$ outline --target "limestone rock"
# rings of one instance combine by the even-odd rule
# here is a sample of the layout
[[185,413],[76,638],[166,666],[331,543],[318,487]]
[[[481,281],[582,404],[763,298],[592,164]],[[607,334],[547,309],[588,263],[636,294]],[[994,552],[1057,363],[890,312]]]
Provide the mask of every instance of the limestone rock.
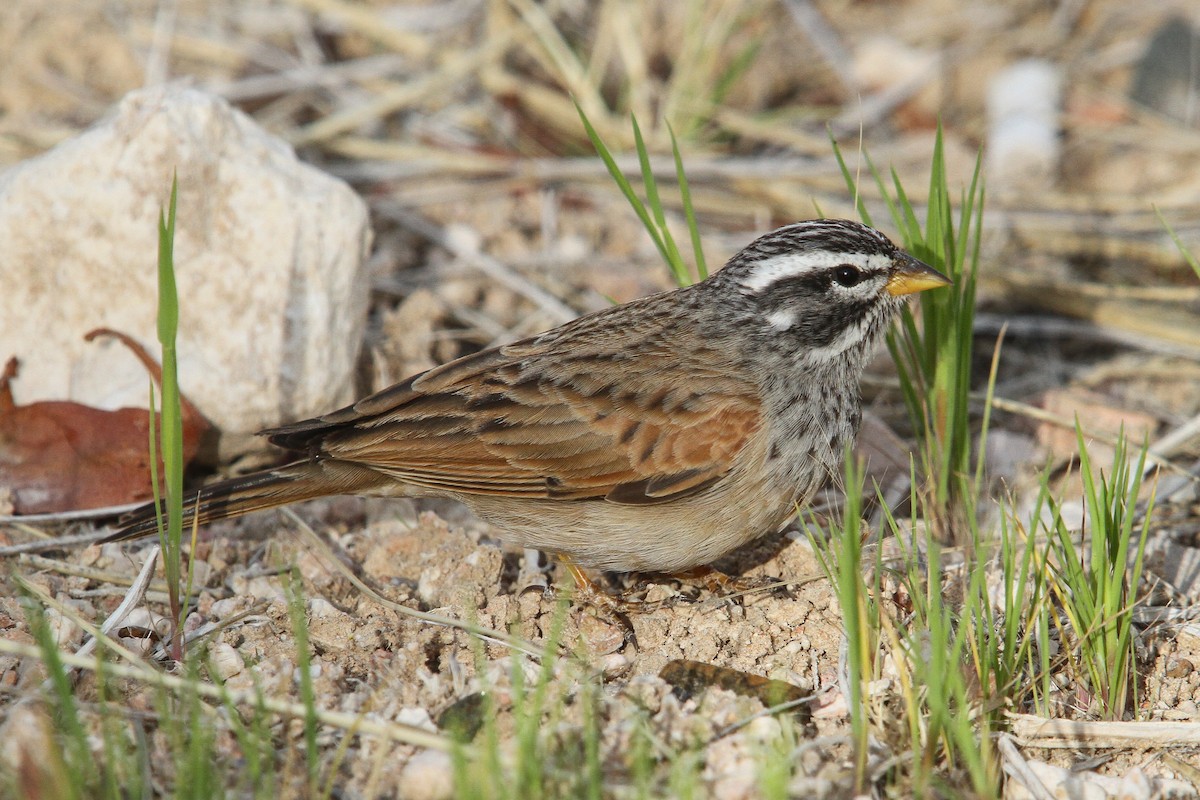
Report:
[[1004,69],[992,79],[988,92],[988,124],[987,177],[1003,189],[1035,189],[1053,187],[1059,171],[1062,151],[1059,117],[1062,111],[1064,71],[1059,65],[1040,59],[1026,59]]
[[193,89],[172,86],[133,92],[120,102],[111,117],[79,136],[0,175],[0,358],[17,355],[25,366],[14,388],[19,403],[66,398],[102,408],[147,405],[148,386],[144,368],[122,348],[85,343],[82,334],[100,325],[128,333],[156,351],[156,233],[159,210],[167,205],[173,171],[179,181],[175,260],[181,307],[178,349],[181,388],[226,435],[221,446],[227,455],[241,451],[260,428],[321,413],[351,399],[355,363],[366,319],[368,284],[364,266],[370,240],[366,205],[347,185],[298,160],[290,147],[221,99]]

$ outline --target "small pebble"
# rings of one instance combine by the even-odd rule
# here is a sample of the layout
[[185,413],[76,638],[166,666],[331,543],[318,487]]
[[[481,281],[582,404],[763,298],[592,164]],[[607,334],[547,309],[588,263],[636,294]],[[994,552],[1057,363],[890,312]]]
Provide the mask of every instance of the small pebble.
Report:
[[56,643],[61,647],[73,650],[78,647],[82,640],[82,630],[73,622],[55,609],[49,609],[46,613],[46,618],[48,622],[50,631]]
[[633,664],[632,659],[624,653],[615,652],[603,656],[600,661],[600,666],[602,673],[606,679],[611,680],[623,677],[628,673]]
[[1168,660],[1165,676],[1173,678],[1179,678],[1186,677],[1194,671],[1194,665],[1188,659],[1182,658],[1172,658]]
[[227,643],[218,642],[210,650],[212,662],[218,674],[223,680],[227,680],[231,677],[242,672],[245,666],[244,661],[236,649]]
[[243,602],[240,597],[235,596],[217,600],[213,602],[209,611],[210,617],[215,620],[221,620],[226,619],[234,615],[241,609]]
[[337,616],[342,613],[332,604],[324,598],[320,597],[314,597],[308,601],[308,610],[311,618],[316,619],[328,618]]
[[584,613],[581,617],[579,624],[580,636],[591,655],[598,657],[608,655],[617,651],[624,645],[626,638],[626,633],[619,624]]
[[404,767],[398,779],[397,796],[415,800],[441,800],[454,796],[453,767],[449,753],[433,750],[426,750],[414,755]]
[[479,231],[468,225],[456,223],[446,225],[444,231],[446,240],[451,248],[460,251],[474,253],[479,252],[482,247],[482,237]]
[[422,729],[432,732],[436,732],[437,728],[427,709],[420,707],[413,707],[411,706],[400,709],[395,716],[394,721],[401,724]]

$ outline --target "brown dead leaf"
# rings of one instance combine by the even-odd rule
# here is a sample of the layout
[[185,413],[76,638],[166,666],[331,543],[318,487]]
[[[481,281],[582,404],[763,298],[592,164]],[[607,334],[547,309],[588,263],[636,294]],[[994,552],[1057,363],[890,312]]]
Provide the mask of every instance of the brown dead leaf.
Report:
[[[94,508],[138,502],[152,498],[148,438],[149,414],[146,409],[126,408],[108,411],[69,401],[44,401],[22,406],[15,405],[10,383],[18,374],[18,360],[10,357],[0,378],[0,487],[9,493],[16,514],[35,514]],[[194,459],[212,426],[182,394],[183,452],[185,465]],[[161,368],[140,344],[122,333],[102,328],[87,333],[86,341],[103,335],[120,340],[143,364],[156,384],[161,387]]]

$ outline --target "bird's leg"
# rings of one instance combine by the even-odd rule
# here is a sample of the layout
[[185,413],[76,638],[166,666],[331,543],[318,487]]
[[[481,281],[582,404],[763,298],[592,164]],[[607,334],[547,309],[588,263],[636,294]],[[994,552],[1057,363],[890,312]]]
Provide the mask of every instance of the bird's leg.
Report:
[[590,578],[572,559],[560,553],[558,558],[576,583],[577,592],[580,597],[590,599],[597,596],[611,597],[594,582]]
[[580,605],[590,607],[601,617],[614,624],[623,631],[626,642],[636,645],[637,641],[635,631],[627,612],[633,610],[630,604],[618,598],[614,597],[599,586],[570,558],[562,554],[558,554],[558,559],[575,581],[576,585],[575,599]]

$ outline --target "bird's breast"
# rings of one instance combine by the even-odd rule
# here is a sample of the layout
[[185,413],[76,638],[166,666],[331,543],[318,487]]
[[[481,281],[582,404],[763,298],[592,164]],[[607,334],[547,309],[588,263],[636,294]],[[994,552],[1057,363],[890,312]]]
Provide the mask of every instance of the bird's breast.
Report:
[[794,502],[805,502],[830,476],[840,473],[845,448],[852,443],[860,412],[857,391],[853,383],[831,382],[800,382],[768,400],[774,404],[774,412],[767,417],[772,420],[768,433],[767,471],[779,485],[790,488]]

